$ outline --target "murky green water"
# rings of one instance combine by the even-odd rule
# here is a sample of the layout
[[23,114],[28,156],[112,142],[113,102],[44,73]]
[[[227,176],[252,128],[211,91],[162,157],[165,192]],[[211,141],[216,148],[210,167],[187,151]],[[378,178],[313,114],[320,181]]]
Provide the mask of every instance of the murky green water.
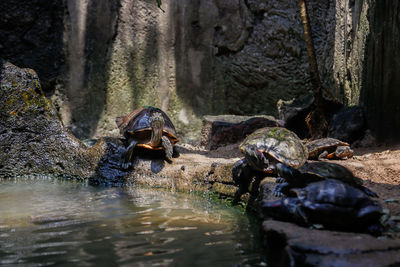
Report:
[[36,179],[20,178],[16,180],[0,180],[0,265],[44,266],[49,265],[98,266],[232,266],[236,264],[253,266],[261,263],[257,237],[256,224],[239,210],[227,207],[223,203],[206,200],[202,197],[140,188],[110,188],[89,186],[82,183],[49,179]]

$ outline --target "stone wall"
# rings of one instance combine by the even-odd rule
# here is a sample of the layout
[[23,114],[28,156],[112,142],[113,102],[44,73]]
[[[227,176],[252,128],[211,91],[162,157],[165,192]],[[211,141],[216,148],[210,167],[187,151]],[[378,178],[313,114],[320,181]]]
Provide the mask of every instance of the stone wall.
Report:
[[400,131],[400,107],[399,103],[400,97],[400,7],[400,1],[380,0],[371,4],[370,18],[370,36],[366,47],[365,72],[365,80],[360,94],[362,103],[365,108],[370,128],[380,141],[386,142],[399,141]]
[[[297,1],[225,0],[189,0],[163,1],[164,14],[153,0],[98,0],[76,0],[54,1],[49,6],[46,0],[22,1],[6,0],[0,11],[0,35],[4,41],[0,45],[1,56],[21,66],[37,70],[47,96],[51,96],[64,122],[78,137],[90,137],[96,135],[118,135],[114,118],[143,105],[155,105],[168,112],[176,124],[178,133],[186,136],[186,140],[197,140],[202,116],[206,114],[277,115],[276,104],[279,99],[287,100],[298,97],[311,89],[307,56]],[[338,99],[348,105],[365,104],[370,127],[380,127],[379,122],[385,121],[387,126],[379,135],[399,128],[395,97],[396,93],[398,64],[393,60],[398,50],[398,43],[388,36],[398,33],[398,4],[392,1],[360,0],[331,0],[325,1],[309,0],[308,5],[319,67],[324,87]],[[382,106],[390,112],[383,111]]]

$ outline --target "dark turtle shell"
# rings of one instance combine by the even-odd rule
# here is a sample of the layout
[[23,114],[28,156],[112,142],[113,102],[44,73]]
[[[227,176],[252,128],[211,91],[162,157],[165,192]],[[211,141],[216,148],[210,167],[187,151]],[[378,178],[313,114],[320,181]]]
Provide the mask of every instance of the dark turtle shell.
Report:
[[363,186],[363,181],[359,178],[353,175],[353,174],[350,170],[343,166],[338,164],[327,162],[308,162],[301,166],[300,168],[296,169],[282,165],[279,166],[279,172],[280,176],[284,178],[288,182],[291,187],[303,187],[310,183],[329,179],[333,179],[338,180],[355,187],[361,190],[370,196],[377,197],[376,193]]
[[301,189],[296,188],[291,190],[297,195],[295,197],[285,198],[276,201],[263,203],[262,208],[265,215],[280,219],[294,221],[303,225],[321,224],[328,228],[356,231],[367,231],[371,232],[379,229],[380,224],[379,220],[382,214],[382,209],[378,202],[371,200],[365,193],[358,189],[337,180],[328,179],[328,180],[312,183],[306,187]]
[[324,179],[336,179],[352,185],[362,185],[362,180],[359,178],[354,176],[350,170],[343,166],[338,164],[326,162],[309,162],[311,163],[306,163],[298,169],[303,175],[305,179],[315,177],[315,179],[323,180]]
[[322,139],[317,139],[306,143],[306,146],[308,150],[309,155],[309,159],[317,159],[320,154],[325,151],[329,153],[331,153],[335,151],[337,147],[341,146],[345,146],[349,147],[350,146],[348,143],[332,138],[320,138]]
[[[269,158],[295,168],[302,166],[306,161],[308,157],[307,149],[295,133],[285,128],[279,127],[266,127],[257,130],[248,136],[246,138],[239,147],[242,152],[245,156],[252,156],[247,151],[256,150],[264,154]],[[263,169],[263,166],[258,166],[258,169]]]
[[139,142],[138,146],[144,146],[151,149],[161,149],[161,147],[151,147],[144,144],[150,139],[152,130],[151,127],[151,118],[154,113],[158,113],[162,114],[164,121],[163,135],[167,136],[173,145],[178,142],[176,135],[176,131],[174,126],[172,122],[165,112],[158,108],[152,107],[141,107],[124,116],[117,117],[116,122],[121,134],[125,136],[128,139],[135,139]]
[[348,227],[347,223],[366,224],[373,222],[379,223],[379,219],[382,214],[382,209],[378,202],[372,200],[363,192],[357,188],[353,187],[338,180],[328,179],[329,180],[309,184],[308,186],[302,189],[294,189],[294,191],[304,207],[309,211],[308,216],[311,221],[328,225],[332,225],[333,224],[344,227]]

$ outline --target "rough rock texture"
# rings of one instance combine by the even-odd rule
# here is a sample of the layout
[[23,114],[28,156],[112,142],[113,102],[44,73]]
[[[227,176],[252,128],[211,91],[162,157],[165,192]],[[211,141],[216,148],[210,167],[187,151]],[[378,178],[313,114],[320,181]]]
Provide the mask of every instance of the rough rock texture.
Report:
[[[162,2],[166,13],[160,12],[154,0],[136,1],[118,0],[81,1],[73,0],[52,3],[46,10],[46,0],[39,0],[28,3],[6,0],[5,8],[0,13],[0,32],[6,41],[1,45],[7,59],[20,61],[28,57],[24,51],[30,51],[29,56],[32,60],[21,66],[40,69],[39,74],[44,83],[53,85],[47,92],[55,104],[65,124],[79,137],[117,133],[114,121],[115,117],[129,112],[142,105],[152,105],[162,108],[171,116],[180,133],[186,134],[188,140],[198,140],[199,135],[192,132],[201,128],[201,116],[207,114],[237,114],[242,115],[263,114],[276,115],[276,102],[280,99],[291,99],[310,89],[305,44],[296,1],[281,1],[207,0],[203,1],[185,0]],[[320,69],[326,86],[335,93],[332,73],[333,63],[333,48],[335,41],[335,5],[333,0],[323,2],[312,0],[309,4]],[[39,30],[31,34],[40,41],[36,50],[22,49],[12,49],[26,43],[22,36],[14,40],[13,36],[21,36],[33,20]],[[49,52],[47,57],[42,51]],[[20,51],[25,53],[22,57]]]
[[203,116],[203,126],[201,132],[200,145],[204,146],[207,149],[212,149],[229,144],[234,144],[240,142],[248,135],[260,128],[267,127],[278,127],[278,121],[271,116],[246,116],[224,115],[219,115],[217,116]]
[[[159,10],[154,0],[133,1],[123,0],[101,0],[97,1],[81,0],[56,1],[42,0],[29,1],[3,0],[0,9],[0,50],[1,56],[23,67],[35,68],[43,82],[46,95],[51,96],[65,124],[79,137],[117,133],[114,122],[115,117],[128,112],[142,105],[156,105],[170,114],[180,132],[189,140],[199,139],[194,132],[201,128],[201,116],[207,114],[228,114],[247,115],[262,114],[277,115],[276,103],[279,99],[288,100],[298,97],[310,89],[308,63],[297,1],[227,0],[183,0],[163,2],[165,13]],[[361,0],[357,1],[339,0],[317,1],[307,1],[321,78],[325,88],[346,105],[362,105],[366,111],[367,125],[380,140],[398,139],[400,129],[397,105],[399,81],[398,74],[399,29],[398,22],[399,4],[395,1]]]
[[63,126],[51,104],[43,95],[37,74],[31,69],[21,69],[0,59],[0,145],[1,149],[0,156],[0,172],[1,176],[36,173],[76,176],[83,178],[92,175],[102,152],[102,143],[88,151],[85,145],[68,132]]
[[364,113],[362,108],[358,106],[354,106],[345,108],[334,114],[331,120],[329,129],[328,136],[351,144],[355,141],[360,139],[364,136],[366,128],[365,122],[365,118]]
[[33,68],[39,75],[45,93],[49,95],[55,90],[55,87],[65,70],[65,57],[63,49],[63,38],[65,5],[64,1],[40,0],[3,0],[0,5],[0,56],[19,66]]
[[398,1],[391,1],[365,0],[355,1],[337,0],[341,7],[337,15],[338,22],[341,26],[341,34],[337,37],[342,40],[344,51],[341,61],[335,60],[340,66],[337,75],[345,95],[345,103],[349,105],[361,105],[365,111],[367,127],[371,129],[372,134],[381,142],[399,141],[400,125],[398,103],[400,93],[397,89],[400,85],[399,71],[400,63],[395,59],[399,57],[400,46],[399,37],[400,25],[399,20],[400,6]]
[[360,234],[337,232],[322,230],[311,230],[289,223],[272,220],[265,220],[263,223],[264,236],[269,249],[269,253],[274,264],[279,263],[279,266],[365,266],[396,266],[400,264],[400,240],[381,240],[366,234]]
[[400,131],[400,111],[399,107],[400,91],[400,74],[399,76],[400,64],[398,58],[400,58],[400,5],[399,1],[382,0],[380,1],[372,1],[369,12],[370,32],[368,45],[366,49],[366,57],[364,69],[364,83],[360,93],[362,98],[362,103],[365,108],[367,121],[369,127],[380,141],[399,141]]

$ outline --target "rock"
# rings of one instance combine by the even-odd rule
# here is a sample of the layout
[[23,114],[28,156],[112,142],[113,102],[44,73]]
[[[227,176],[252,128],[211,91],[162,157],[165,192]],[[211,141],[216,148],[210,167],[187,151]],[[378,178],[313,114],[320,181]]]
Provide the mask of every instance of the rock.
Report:
[[[309,93],[296,98],[291,100],[285,101],[281,99],[277,102],[277,107],[279,114],[279,119],[283,121],[283,126],[288,129],[294,132],[302,139],[309,137],[309,131],[307,126],[305,122],[306,117],[311,110],[314,99],[313,94]],[[332,116],[332,115],[338,111],[343,105],[329,95],[325,89],[323,92],[323,103],[325,111],[325,116],[329,122]]]
[[121,161],[122,156],[126,149],[121,139],[117,138],[107,137],[103,137],[94,144],[96,146],[102,145],[103,149],[103,154],[99,161],[95,170],[95,174],[90,179],[91,184],[99,185],[98,184],[117,186],[120,186],[124,184],[129,171],[121,168]]
[[376,238],[366,234],[361,234],[338,232],[322,230],[312,230],[298,226],[294,224],[272,220],[264,220],[262,227],[265,241],[267,245],[268,251],[267,259],[274,261],[271,265],[279,263],[279,266],[383,266],[396,266],[400,264],[400,240],[385,240]]
[[355,141],[359,139],[364,135],[366,127],[364,115],[362,107],[357,106],[353,106],[355,107],[350,107],[344,108],[334,114],[331,120],[329,130],[328,137],[330,137],[338,139],[351,144]]
[[0,21],[1,57],[17,65],[32,68],[38,73],[41,79],[41,84],[45,93],[49,93],[53,91],[56,83],[62,81],[61,75],[66,71],[65,64],[65,29],[69,27],[64,24],[65,20],[63,18],[66,13],[67,4],[62,2],[34,1],[28,1],[8,0],[2,2],[0,9]]
[[277,103],[277,107],[279,114],[279,119],[284,121],[284,127],[294,132],[301,138],[305,138],[309,136],[309,132],[306,124],[305,119],[307,115],[310,111],[311,106],[314,100],[313,94],[308,94],[297,98],[292,99],[287,101],[280,99]]
[[22,69],[0,59],[0,144],[1,148],[0,157],[0,176],[36,173],[75,176],[83,178],[93,175],[96,165],[103,152],[101,143],[89,149],[64,128],[51,104],[43,95],[37,74],[31,69]]
[[360,139],[354,142],[353,145],[355,147],[370,147],[377,146],[377,144],[378,144],[376,139],[374,135],[373,137],[371,130],[367,129],[365,132],[364,136]]
[[271,116],[246,116],[224,115],[217,116],[203,116],[203,125],[201,135],[200,144],[208,149],[215,149],[224,145],[236,143],[243,140],[248,135],[260,128],[278,126],[278,121]]

